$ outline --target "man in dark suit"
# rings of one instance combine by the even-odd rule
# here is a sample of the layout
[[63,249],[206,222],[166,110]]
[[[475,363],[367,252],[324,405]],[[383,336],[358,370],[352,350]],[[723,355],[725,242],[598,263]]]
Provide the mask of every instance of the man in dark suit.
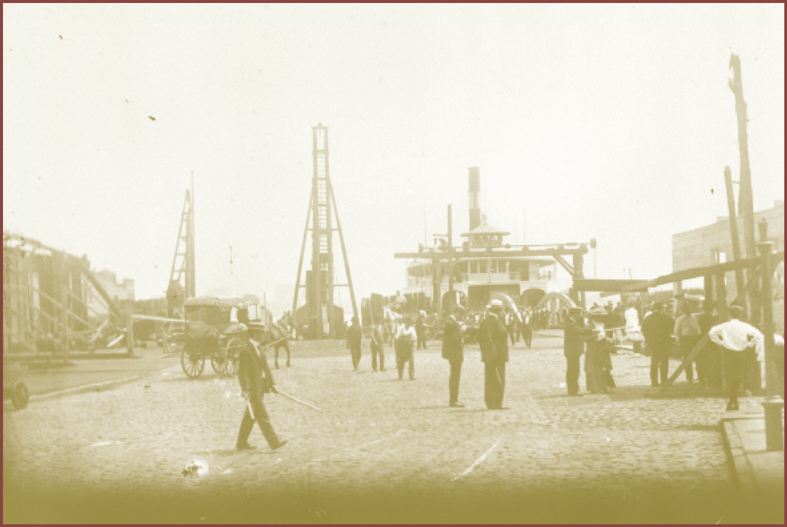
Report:
[[664,307],[660,302],[653,305],[653,312],[642,321],[642,332],[651,354],[651,366],[650,373],[652,386],[657,387],[668,379],[669,362],[672,346],[672,336],[675,324],[673,318],[664,313]]
[[244,345],[239,353],[239,361],[238,378],[242,390],[241,394],[247,403],[235,449],[244,450],[256,448],[248,443],[248,438],[256,421],[271,449],[276,450],[288,442],[279,439],[274,430],[263,402],[263,393],[277,393],[272,374],[267,362],[264,352],[248,341],[248,333],[246,333]]
[[481,359],[485,366],[485,401],[488,409],[498,410],[503,408],[502,403],[504,394],[505,378],[505,365],[509,358],[508,341],[508,333],[502,320],[503,306],[499,300],[492,300],[488,306],[489,314],[481,323],[479,329],[479,342],[481,350]]
[[449,361],[450,368],[449,385],[449,407],[465,407],[462,403],[458,401],[458,396],[461,370],[463,359],[463,344],[461,330],[458,323],[452,314],[446,320],[444,328],[444,333],[442,347],[442,357]]
[[585,326],[583,316],[583,309],[578,307],[572,307],[568,309],[568,316],[565,322],[564,329],[564,353],[567,362],[566,379],[566,383],[569,396],[581,396],[579,383],[580,369],[580,358],[584,351],[584,341],[593,334],[593,330]]

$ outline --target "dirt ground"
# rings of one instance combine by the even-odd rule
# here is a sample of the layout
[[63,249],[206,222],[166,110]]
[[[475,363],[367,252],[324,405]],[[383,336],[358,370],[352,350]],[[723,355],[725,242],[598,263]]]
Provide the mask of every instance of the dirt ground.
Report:
[[[260,448],[238,453],[233,449],[244,408],[236,379],[214,374],[208,365],[198,380],[187,379],[178,366],[106,392],[78,394],[40,402],[21,412],[4,411],[4,522],[201,523],[738,523],[773,518],[768,511],[749,511],[739,502],[731,481],[719,425],[725,402],[695,385],[678,384],[666,397],[649,388],[648,358],[624,352],[612,357],[617,388],[613,394],[567,398],[561,333],[538,334],[530,350],[520,342],[512,349],[506,377],[505,410],[487,411],[483,403],[483,368],[477,346],[467,346],[459,396],[466,408],[448,408],[448,364],[439,355],[439,342],[429,342],[430,349],[416,352],[416,380],[398,380],[391,348],[386,349],[386,372],[372,372],[367,340],[364,344],[361,372],[352,373],[350,355],[341,342],[292,342],[292,367],[274,370],[279,389],[323,409],[320,413],[273,394],[264,399],[276,430],[289,444],[272,453],[256,427],[249,441]],[[192,458],[207,462],[210,472],[203,477],[185,478],[180,471]]]

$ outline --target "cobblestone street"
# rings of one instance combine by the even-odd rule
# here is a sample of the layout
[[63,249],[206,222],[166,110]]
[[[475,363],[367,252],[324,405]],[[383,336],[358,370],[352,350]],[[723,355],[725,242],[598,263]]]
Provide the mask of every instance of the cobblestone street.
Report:
[[[387,372],[372,372],[367,340],[359,373],[352,373],[349,353],[337,342],[293,342],[292,367],[274,371],[279,389],[324,409],[321,414],[274,394],[264,399],[278,434],[290,443],[272,453],[256,427],[249,441],[259,449],[240,453],[233,450],[244,408],[237,379],[215,375],[208,365],[200,379],[188,380],[178,366],[105,392],[73,395],[37,402],[24,411],[4,410],[4,522],[58,522],[349,523],[356,522],[597,523],[728,523],[758,520],[737,506],[719,425],[725,402],[680,381],[666,397],[649,387],[649,358],[624,351],[612,357],[617,388],[612,394],[567,398],[561,332],[537,335],[532,350],[516,344],[506,371],[505,411],[486,411],[483,400],[483,368],[477,346],[467,346],[460,393],[465,409],[448,408],[448,365],[439,354],[440,342],[429,342],[430,349],[416,352],[416,380],[397,380],[393,350],[386,348]],[[209,475],[186,479],[180,471],[191,458],[209,463]]]

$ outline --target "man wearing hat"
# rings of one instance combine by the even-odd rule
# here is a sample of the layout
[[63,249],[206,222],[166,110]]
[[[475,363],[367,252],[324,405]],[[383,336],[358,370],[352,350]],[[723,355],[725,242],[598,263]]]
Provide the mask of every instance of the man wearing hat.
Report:
[[479,342],[482,355],[481,359],[485,366],[485,401],[488,409],[493,410],[503,409],[502,405],[505,385],[505,364],[508,360],[508,333],[501,319],[503,312],[503,303],[498,300],[492,300],[488,306],[489,314],[481,323],[479,329]]
[[655,303],[650,314],[646,315],[642,323],[642,334],[651,353],[651,366],[650,373],[652,386],[656,387],[668,380],[670,354],[672,346],[672,336],[674,328],[674,320],[664,313],[664,306],[660,303]]
[[350,349],[352,358],[353,370],[357,371],[361,357],[362,331],[357,316],[352,316],[352,324],[347,331],[347,347]]
[[442,347],[442,357],[449,361],[450,368],[449,383],[449,406],[454,407],[464,407],[464,405],[458,401],[458,397],[460,377],[463,358],[463,344],[460,326],[454,316],[451,315],[446,318],[444,329],[444,333]]
[[239,362],[238,375],[242,396],[246,401],[246,409],[242,421],[236,445],[236,450],[247,450],[256,448],[248,443],[248,438],[256,421],[271,449],[275,450],[287,443],[279,438],[274,430],[263,402],[264,393],[277,393],[272,374],[263,351],[259,349],[248,340],[248,332],[244,331],[242,338],[244,342],[238,357]]
[[725,376],[727,380],[729,395],[727,410],[739,410],[738,396],[746,369],[746,363],[747,355],[757,354],[755,350],[762,350],[764,336],[760,331],[744,321],[745,311],[742,307],[734,305],[730,307],[730,321],[713,327],[709,333],[710,340],[721,347],[725,360]]
[[566,384],[569,396],[580,396],[579,375],[580,377],[580,358],[584,351],[584,342],[587,338],[591,337],[593,333],[592,329],[584,326],[583,309],[579,307],[570,307],[568,310],[568,316],[564,326],[564,353],[567,362],[566,379]]

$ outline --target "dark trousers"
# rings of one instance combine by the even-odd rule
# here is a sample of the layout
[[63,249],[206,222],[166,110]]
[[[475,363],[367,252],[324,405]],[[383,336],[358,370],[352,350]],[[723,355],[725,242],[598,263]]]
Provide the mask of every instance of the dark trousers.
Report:
[[423,349],[427,349],[425,332],[424,330],[418,331],[417,329],[416,333],[417,341],[417,348],[418,350]]
[[376,372],[378,363],[378,355],[379,357],[379,362],[380,370],[384,370],[384,358],[385,360],[384,354],[383,345],[381,342],[379,345],[371,344],[372,368]]
[[[681,353],[681,357],[685,360],[696,345],[700,339],[700,335],[695,336],[684,336],[680,338],[679,343]],[[685,371],[686,378],[689,382],[693,382],[694,375],[693,372],[693,364],[696,364],[697,372],[697,380],[704,380],[703,376],[705,372],[704,372],[701,364],[700,363],[700,354],[698,354],[693,361],[689,362],[686,366]]]
[[400,379],[403,379],[404,368],[405,364],[409,362],[409,378],[414,380],[414,353],[412,347],[412,343],[408,345],[399,345],[400,347],[396,351],[396,358],[398,374]]
[[505,383],[505,362],[485,362],[485,401],[488,409],[501,409],[503,400]]
[[529,325],[520,325],[519,330],[519,335],[521,335],[523,340],[529,349],[532,341],[532,327]]
[[[279,444],[279,439],[274,430],[270,421],[269,416],[263,403],[263,396],[259,393],[252,393],[247,404],[242,421],[236,446],[241,446],[246,444],[253,427],[255,420],[269,445],[273,447]],[[250,403],[255,417],[252,417],[248,407]]]
[[724,367],[729,399],[728,403],[728,407],[733,406],[737,406],[738,402],[738,396],[741,390],[746,368],[746,352],[740,352],[723,349],[724,359]]
[[721,349],[715,344],[709,341],[702,352],[704,368],[706,376],[706,379],[710,387],[717,389],[721,389],[723,386],[722,377],[721,354]]
[[511,326],[507,328],[511,341],[512,345],[513,345],[517,342],[516,337],[517,337],[514,326]]
[[458,397],[462,362],[461,360],[449,360],[450,367],[449,384],[449,404],[453,404],[458,401]]
[[[664,383],[668,379],[670,351],[671,347],[670,344],[655,344],[647,343],[651,353],[651,363],[650,374],[652,386],[657,386]],[[659,376],[661,377],[661,381],[659,383]]]
[[744,388],[750,391],[753,396],[761,396],[762,388],[761,362],[757,360],[757,355],[755,350],[751,348],[743,352],[745,357],[744,374]]
[[350,347],[351,355],[352,359],[353,369],[357,369],[359,365],[361,358],[361,343],[360,342],[356,343],[350,343]]
[[579,384],[580,370],[580,355],[566,357],[567,362],[566,379],[567,390],[569,395],[575,395],[579,393],[580,388]]

